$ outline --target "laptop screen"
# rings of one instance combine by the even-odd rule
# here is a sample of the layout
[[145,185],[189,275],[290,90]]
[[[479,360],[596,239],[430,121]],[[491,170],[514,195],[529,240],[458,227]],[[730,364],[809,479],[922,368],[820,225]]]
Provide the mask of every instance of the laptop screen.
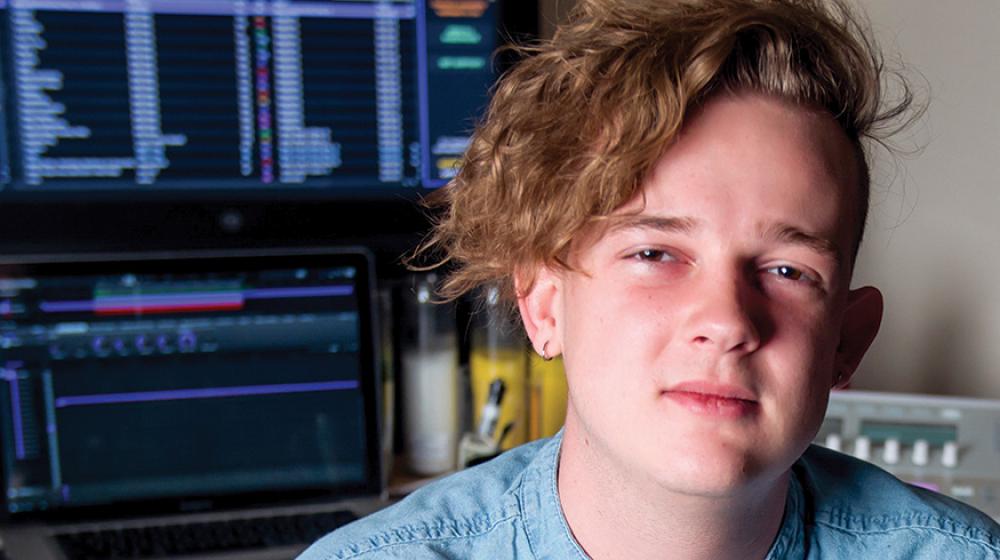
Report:
[[360,252],[306,252],[293,253],[163,256],[111,260],[82,260],[0,265],[0,419],[4,500],[7,515],[154,500],[173,500],[310,491],[368,494],[378,491],[377,380],[369,259]]

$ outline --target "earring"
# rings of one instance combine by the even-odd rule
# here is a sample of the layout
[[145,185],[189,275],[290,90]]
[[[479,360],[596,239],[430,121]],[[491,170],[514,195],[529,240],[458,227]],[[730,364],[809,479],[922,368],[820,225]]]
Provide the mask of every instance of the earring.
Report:
[[547,351],[547,347],[548,341],[547,341],[543,343],[542,351],[541,352],[541,356],[544,361],[550,361],[554,358],[553,357],[548,355]]

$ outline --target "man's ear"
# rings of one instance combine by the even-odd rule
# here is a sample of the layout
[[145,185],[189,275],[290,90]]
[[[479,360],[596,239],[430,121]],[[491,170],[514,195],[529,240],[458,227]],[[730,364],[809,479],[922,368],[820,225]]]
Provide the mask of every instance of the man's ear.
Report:
[[522,274],[516,274],[515,285],[519,311],[528,336],[535,351],[540,355],[550,358],[559,355],[563,350],[561,335],[561,278],[556,272],[545,266],[540,266],[534,269],[534,277],[530,281]]
[[842,388],[847,386],[865,354],[877,335],[883,315],[883,296],[879,290],[869,286],[850,291],[840,333],[840,342],[837,351],[835,378],[832,385],[837,388]]

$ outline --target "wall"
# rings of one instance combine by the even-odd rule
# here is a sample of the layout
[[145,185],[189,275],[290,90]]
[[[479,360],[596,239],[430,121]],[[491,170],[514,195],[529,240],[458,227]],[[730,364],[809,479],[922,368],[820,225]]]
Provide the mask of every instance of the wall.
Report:
[[994,0],[966,0],[948,4],[929,0],[866,0],[865,6],[886,52],[899,52],[909,66],[923,74],[924,98],[929,100],[927,114],[909,136],[908,144],[922,146],[922,153],[893,162],[882,156],[877,174],[884,180],[895,178],[890,186],[882,186],[873,198],[872,218],[855,281],[880,286],[886,298],[886,313],[882,331],[860,372],[857,387],[994,397],[1000,398],[1000,266],[1000,192],[997,169],[1000,156],[1000,75],[997,62],[1000,52],[1000,4]]
[[[881,333],[855,379],[856,388],[1000,398],[1000,189],[997,166],[1000,161],[1000,22],[1000,3],[995,0],[964,0],[950,4],[936,0],[858,0],[870,17],[877,37],[890,59],[901,57],[929,108],[921,122],[897,140],[903,150],[921,147],[920,153],[900,157],[878,156],[874,178],[871,222],[855,276],[855,285],[872,284],[882,289],[886,299],[886,312]],[[565,14],[573,0],[544,0],[540,8],[543,33]]]

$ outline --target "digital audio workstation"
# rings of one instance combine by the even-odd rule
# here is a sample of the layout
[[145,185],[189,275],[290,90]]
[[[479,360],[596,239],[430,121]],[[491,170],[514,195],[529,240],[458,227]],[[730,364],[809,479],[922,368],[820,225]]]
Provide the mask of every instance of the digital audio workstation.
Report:
[[368,270],[366,261],[350,254],[135,260],[0,267],[0,421],[6,515],[143,500],[319,489],[360,492],[377,486],[377,447]]
[[497,45],[498,6],[491,0],[0,0],[0,89],[4,109],[0,117],[0,195],[30,199],[46,193],[128,191],[315,189],[365,189],[439,186],[453,175],[477,115],[482,111],[495,73],[491,56]]

